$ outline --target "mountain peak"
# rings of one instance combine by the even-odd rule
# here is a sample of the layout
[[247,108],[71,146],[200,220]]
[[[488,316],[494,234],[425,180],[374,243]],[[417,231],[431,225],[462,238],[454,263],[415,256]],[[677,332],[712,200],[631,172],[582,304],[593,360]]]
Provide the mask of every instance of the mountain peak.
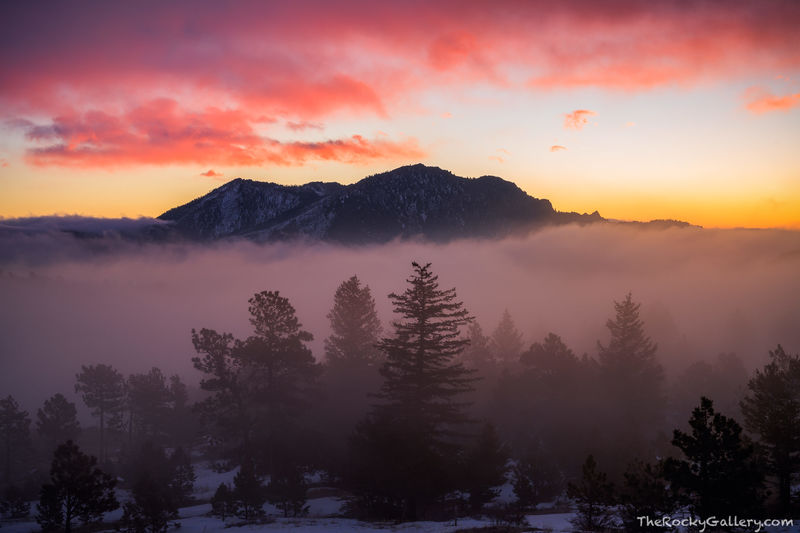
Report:
[[348,243],[386,242],[395,239],[419,238],[438,241],[472,237],[498,237],[525,231],[543,224],[564,222],[564,214],[556,213],[548,200],[531,197],[513,183],[494,176],[463,178],[439,167],[413,164],[369,176],[351,185],[326,182],[312,182],[296,187],[239,178],[232,180],[204,196],[163,213],[158,219],[171,221],[174,229],[186,237],[202,240],[239,237],[262,241],[299,238]]

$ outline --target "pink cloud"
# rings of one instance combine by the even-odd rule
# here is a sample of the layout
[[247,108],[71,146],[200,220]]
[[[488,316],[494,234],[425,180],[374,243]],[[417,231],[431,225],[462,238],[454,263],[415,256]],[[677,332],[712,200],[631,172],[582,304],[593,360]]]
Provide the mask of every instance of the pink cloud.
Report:
[[[491,5],[471,0],[402,3],[359,0],[332,3],[301,1],[280,5],[253,0],[229,4],[206,0],[176,0],[146,4],[94,1],[52,4],[45,17],[36,5],[24,2],[2,12],[6,30],[0,34],[0,67],[4,75],[0,106],[0,119],[47,117],[42,135],[77,112],[83,127],[69,132],[78,145],[64,147],[69,152],[92,141],[79,136],[93,129],[125,137],[130,124],[121,110],[142,108],[163,97],[175,98],[193,119],[212,119],[207,110],[217,108],[246,117],[241,129],[225,130],[230,137],[247,137],[256,117],[285,124],[321,124],[343,117],[351,119],[367,116],[394,117],[401,109],[418,109],[427,90],[459,91],[478,86],[525,86],[534,91],[578,87],[634,91],[800,69],[800,2],[774,0],[693,3],[690,10],[681,2],[643,2],[635,0],[556,2],[499,0]],[[223,159],[248,159],[249,143],[230,143],[236,155],[211,151]],[[35,135],[31,136],[31,150],[40,150]],[[192,130],[196,135],[202,127],[193,122]],[[208,132],[220,129],[210,122]]]
[[564,123],[564,129],[582,130],[584,126],[588,124],[589,120],[588,117],[597,115],[595,111],[579,109],[564,115],[565,118]]
[[316,130],[324,130],[324,125],[320,123],[307,121],[290,121],[285,124],[287,128],[293,131],[303,131],[311,129]]
[[209,170],[200,174],[202,176],[216,178],[220,178],[224,176],[223,174],[217,172],[212,169],[209,169]]
[[129,166],[140,164],[156,165],[177,164],[220,164],[234,166],[261,166],[269,164],[288,166],[301,165],[310,160],[331,160],[359,164],[382,159],[418,159],[426,155],[413,138],[395,142],[385,139],[369,140],[359,135],[313,143],[275,140],[261,135],[255,129],[256,122],[242,111],[211,108],[198,112],[184,111],[175,100],[161,99],[152,101],[119,115],[98,111],[65,114],[44,125],[24,124],[27,138],[36,145],[27,151],[27,161],[38,166],[68,166],[84,168]]
[[560,145],[554,145],[549,148],[550,153],[551,152],[556,152],[566,150],[568,149],[564,146]]
[[750,111],[757,114],[761,114],[774,111],[788,111],[796,107],[800,106],[800,93],[791,94],[783,96],[775,96],[766,89],[759,87],[751,87],[745,93],[744,97],[746,101],[745,107]]

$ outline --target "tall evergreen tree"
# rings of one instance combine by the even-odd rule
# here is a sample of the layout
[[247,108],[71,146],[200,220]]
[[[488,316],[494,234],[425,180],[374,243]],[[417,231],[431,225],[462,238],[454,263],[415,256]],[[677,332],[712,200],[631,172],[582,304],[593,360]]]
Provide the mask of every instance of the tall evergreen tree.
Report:
[[582,479],[577,483],[568,485],[567,496],[575,501],[577,509],[576,515],[572,522],[579,531],[594,532],[600,532],[612,527],[616,524],[616,518],[614,513],[615,497],[613,484],[608,482],[606,474],[597,470],[597,464],[593,456],[589,454],[582,468]]
[[469,340],[469,345],[465,348],[462,358],[467,366],[477,369],[482,376],[488,371],[493,373],[494,367],[497,362],[494,355],[490,338],[485,335],[480,324],[475,320],[468,325],[467,332],[467,337]]
[[106,431],[108,427],[116,428],[120,427],[122,420],[121,416],[125,403],[125,381],[123,376],[111,366],[103,364],[82,366],[81,371],[76,377],[75,391],[81,393],[83,401],[92,411],[92,415],[100,418],[100,461],[104,462],[106,458]]
[[437,276],[430,271],[430,264],[422,265],[412,263],[414,273],[408,280],[409,287],[401,294],[389,294],[394,310],[401,318],[392,323],[396,335],[380,341],[379,346],[387,358],[380,371],[385,380],[377,397],[380,401],[369,418],[359,427],[353,442],[355,455],[359,455],[358,480],[367,497],[377,494],[399,508],[401,518],[414,521],[426,507],[452,488],[456,478],[454,460],[462,450],[455,440],[459,426],[468,420],[459,397],[471,390],[474,379],[471,372],[456,360],[469,341],[460,336],[460,329],[473,319],[457,297],[455,289],[440,290]]
[[68,401],[62,394],[58,393],[45,401],[43,407],[37,410],[36,429],[41,438],[45,441],[48,447],[48,453],[52,452],[58,444],[70,440],[75,440],[81,430],[77,417],[77,412],[75,404]]
[[382,353],[376,348],[382,329],[375,307],[375,302],[368,285],[362,285],[357,276],[352,276],[338,287],[334,296],[334,305],[327,317],[330,322],[332,333],[324,342],[327,365],[346,364],[377,364]]
[[65,533],[70,533],[74,521],[79,519],[84,525],[99,522],[102,518],[104,513],[112,511],[119,507],[114,491],[116,480],[96,467],[97,461],[95,457],[86,455],[70,440],[56,448],[50,472],[50,482],[42,486],[37,519],[43,530],[63,529]]
[[28,450],[30,443],[30,421],[27,411],[21,410],[15,399],[10,395],[0,401],[0,436],[3,452],[4,484],[10,484],[14,480],[15,474],[14,468],[20,463],[21,458]]
[[455,289],[440,290],[437,276],[432,273],[429,264],[422,266],[413,262],[414,275],[406,281],[411,285],[401,294],[390,294],[394,309],[403,319],[392,322],[396,336],[382,339],[378,346],[387,357],[381,369],[384,382],[377,397],[383,401],[378,407],[378,412],[430,431],[430,435],[439,438],[453,426],[466,421],[463,405],[456,401],[464,393],[470,391],[475,380],[473,372],[455,359],[470,342],[460,336],[460,329],[474,320],[457,297]]
[[140,374],[131,374],[127,380],[127,402],[130,415],[130,431],[142,442],[147,441],[162,442],[168,430],[170,406],[172,400],[166,377],[159,368],[153,367],[149,372]]
[[498,324],[491,337],[491,346],[497,361],[506,366],[517,363],[524,346],[522,334],[518,330],[508,310],[509,309],[505,309]]
[[[601,386],[605,389],[607,411],[612,418],[608,423],[615,436],[615,449],[624,450],[628,457],[643,453],[650,439],[654,438],[661,425],[665,403],[663,370],[656,358],[657,345],[645,334],[644,324],[639,315],[640,304],[634,303],[630,292],[622,302],[615,302],[615,318],[607,321],[606,325],[610,333],[610,340],[606,346],[598,342]],[[619,446],[620,440],[625,446]]]
[[332,333],[325,341],[325,355],[324,372],[321,379],[321,390],[325,400],[317,411],[318,421],[314,424],[328,440],[326,457],[327,467],[332,473],[339,473],[345,460],[346,440],[357,422],[365,416],[369,408],[367,397],[379,388],[381,380],[379,369],[382,353],[376,348],[382,329],[375,308],[375,302],[367,285],[362,285],[357,276],[352,276],[338,287],[334,296],[334,304],[328,315]]
[[215,430],[215,434],[224,442],[231,444],[241,453],[243,449],[249,449],[252,438],[252,429],[255,422],[254,407],[247,394],[247,376],[242,367],[242,361],[234,354],[235,339],[231,333],[219,333],[213,329],[203,328],[199,331],[192,329],[192,342],[198,356],[192,358],[193,366],[205,375],[200,382],[201,389],[211,394],[196,405],[203,421]]
[[262,291],[249,300],[250,321],[256,333],[243,341],[235,340],[228,334],[219,334],[213,330],[203,329],[199,333],[193,330],[192,337],[195,349],[204,356],[193,358],[194,366],[208,376],[201,381],[202,389],[215,393],[203,402],[201,408],[223,428],[237,435],[240,457],[254,457],[256,449],[263,450],[265,469],[270,473],[279,459],[276,455],[280,442],[308,402],[309,390],[320,371],[310,350],[305,343],[313,339],[312,335],[303,329],[289,300],[275,291]]
[[248,387],[254,401],[258,406],[258,435],[265,449],[264,462],[268,473],[273,474],[280,459],[277,455],[278,451],[289,449],[282,443],[296,425],[297,418],[308,405],[312,387],[320,373],[320,368],[306,343],[314,339],[312,334],[303,329],[290,302],[277,291],[262,291],[249,300],[250,321],[254,328],[255,334],[237,345],[236,353],[248,375]]
[[753,445],[743,438],[742,429],[736,421],[714,411],[712,400],[702,397],[699,407],[695,408],[689,421],[691,435],[675,429],[672,443],[683,452],[684,458],[667,458],[664,463],[665,473],[670,482],[672,490],[687,504],[694,515],[700,517],[739,515],[758,512],[763,498],[762,489],[763,477],[758,464]]
[[800,470],[800,355],[788,355],[780,345],[774,350],[769,352],[770,362],[762,369],[757,370],[748,384],[748,392],[741,404],[746,429],[758,436],[759,442],[767,451],[767,464],[770,472],[777,480],[780,511],[784,516],[792,516],[791,488]]

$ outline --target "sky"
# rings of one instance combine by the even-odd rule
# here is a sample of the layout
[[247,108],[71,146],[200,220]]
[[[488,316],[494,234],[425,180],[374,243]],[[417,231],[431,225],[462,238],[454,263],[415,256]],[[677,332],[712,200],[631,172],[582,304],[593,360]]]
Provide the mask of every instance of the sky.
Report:
[[298,2],[176,0],[168,2],[67,1],[54,3],[4,2],[0,5],[0,215],[5,218],[62,214],[108,217],[156,216],[238,176],[293,185],[317,180],[347,183],[406,164],[422,162],[468,177],[495,175],[513,181],[532,196],[549,199],[558,211],[599,212],[607,218],[646,220],[672,217],[708,227],[800,227],[800,1],[510,1]]

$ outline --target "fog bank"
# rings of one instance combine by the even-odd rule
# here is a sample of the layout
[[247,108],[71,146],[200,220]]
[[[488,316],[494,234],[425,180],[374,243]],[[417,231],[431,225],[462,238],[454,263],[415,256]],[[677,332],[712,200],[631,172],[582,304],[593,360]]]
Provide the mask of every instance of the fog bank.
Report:
[[0,395],[12,394],[32,414],[50,394],[59,391],[73,399],[74,376],[82,364],[110,363],[124,373],[145,371],[155,364],[168,373],[180,373],[189,384],[199,381],[199,373],[192,369],[190,329],[206,327],[231,332],[242,338],[250,334],[246,301],[257,291],[278,290],[290,299],[304,327],[314,334],[313,350],[318,359],[322,357],[322,341],[329,333],[327,317],[337,285],[354,274],[371,287],[384,326],[392,319],[387,293],[403,290],[411,261],[431,262],[444,288],[453,287],[488,335],[506,307],[529,343],[555,331],[578,354],[596,355],[596,343],[607,341],[606,320],[613,316],[613,303],[630,291],[641,308],[647,332],[660,344],[659,357],[668,370],[678,371],[697,358],[714,358],[719,352],[736,352],[750,369],[766,361],[767,351],[779,343],[793,353],[800,350],[800,232],[776,230],[704,230],[693,228],[646,230],[609,224],[549,228],[526,237],[494,241],[461,241],[443,245],[405,242],[354,248],[317,244],[288,244],[256,245],[244,242],[213,245],[138,245],[111,237],[89,240],[48,232],[5,232],[0,255]]

